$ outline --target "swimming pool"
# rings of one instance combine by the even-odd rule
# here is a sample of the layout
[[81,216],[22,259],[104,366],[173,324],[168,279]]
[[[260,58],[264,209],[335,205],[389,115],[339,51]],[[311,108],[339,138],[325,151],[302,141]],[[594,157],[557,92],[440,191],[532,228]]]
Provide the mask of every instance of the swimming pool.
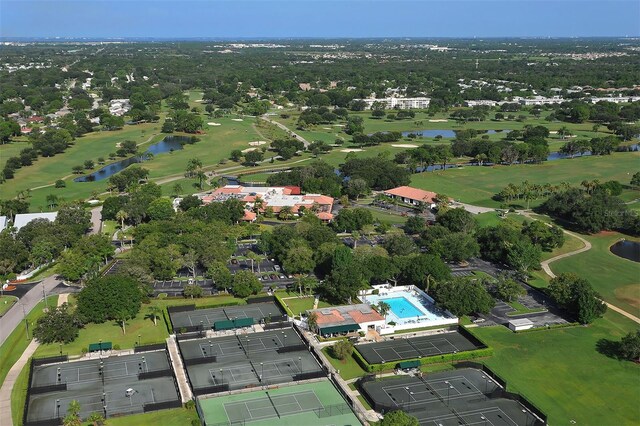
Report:
[[403,318],[419,317],[425,314],[417,308],[409,301],[403,297],[396,297],[394,298],[384,299],[383,301],[389,305],[391,310],[399,318]]
[[421,290],[412,286],[399,286],[381,285],[360,293],[361,300],[373,306],[383,302],[389,305],[389,312],[385,315],[386,325],[380,330],[383,335],[398,330],[405,330],[416,328],[457,324],[458,320],[454,315],[436,306],[432,298]]

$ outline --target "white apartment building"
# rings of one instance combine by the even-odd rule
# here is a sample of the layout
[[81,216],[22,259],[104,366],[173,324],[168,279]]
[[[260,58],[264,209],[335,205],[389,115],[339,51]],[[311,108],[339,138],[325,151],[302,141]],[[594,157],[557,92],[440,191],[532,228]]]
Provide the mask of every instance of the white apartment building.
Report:
[[375,102],[379,102],[385,104],[385,109],[424,109],[428,108],[430,102],[430,98],[424,97],[407,98],[391,97],[387,97],[385,98],[374,98],[356,99],[356,101],[364,101],[366,104],[365,109],[370,109]]

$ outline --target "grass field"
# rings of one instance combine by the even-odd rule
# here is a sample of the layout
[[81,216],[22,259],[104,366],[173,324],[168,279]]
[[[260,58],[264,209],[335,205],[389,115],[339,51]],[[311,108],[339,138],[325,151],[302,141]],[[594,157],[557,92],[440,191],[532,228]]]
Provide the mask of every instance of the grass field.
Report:
[[605,232],[590,236],[584,236],[592,245],[591,250],[551,263],[550,267],[555,274],[566,272],[574,272],[587,279],[602,296],[607,301],[637,316],[640,315],[640,268],[638,263],[618,257],[609,251],[609,246],[622,238],[633,239],[629,236],[614,232]]
[[612,311],[588,327],[576,327],[516,334],[503,327],[483,327],[472,329],[475,334],[496,350],[494,356],[484,362],[508,382],[509,390],[520,393],[545,412],[549,417],[549,424],[633,425],[640,416],[640,406],[636,403],[640,390],[640,366],[628,361],[620,361],[599,353],[595,348],[602,339],[618,341],[628,332],[636,329],[636,324]]
[[0,317],[4,315],[16,302],[18,299],[14,296],[0,296]]
[[[521,165],[486,167],[472,166],[444,171],[429,172],[414,174],[411,179],[411,184],[419,188],[445,194],[457,200],[471,204],[488,207],[499,207],[502,203],[491,198],[510,183],[518,184],[526,180],[532,183],[543,184],[547,183],[556,184],[567,182],[577,186],[585,179],[591,180],[598,179],[602,182],[610,180],[617,180],[624,184],[629,183],[633,171],[637,170],[640,159],[640,151],[632,153],[615,153],[609,156],[579,158],[568,160],[549,161],[538,165]],[[531,206],[541,203],[533,201]],[[521,201],[521,205],[526,206],[525,202]]]
[[132,348],[138,343],[138,335],[140,335],[139,341],[141,345],[163,342],[169,334],[162,315],[158,319],[155,327],[148,308],[153,305],[164,309],[168,306],[176,305],[193,304],[204,306],[213,306],[230,302],[236,300],[233,296],[225,295],[208,298],[190,299],[176,299],[152,300],[150,304],[143,305],[138,315],[133,319],[128,321],[126,325],[126,335],[122,331],[121,326],[112,320],[101,324],[89,324],[80,330],[78,338],[74,341],[61,347],[57,344],[40,345],[35,354],[40,357],[58,355],[61,349],[63,353],[71,356],[82,354],[82,350],[88,348],[89,343],[95,343],[101,338],[104,342],[109,341],[123,349]]
[[[282,299],[295,315],[296,314],[302,313],[313,308],[315,297],[311,296],[299,297],[294,296],[290,297],[286,297]],[[332,306],[328,303],[320,300],[318,304],[318,308],[322,308]]]
[[335,369],[339,370],[341,377],[345,380],[347,380],[363,376],[368,373],[362,369],[353,356],[349,357],[345,360],[340,360],[332,356],[331,347],[326,347],[321,350],[325,355],[331,364]]
[[[183,408],[155,411],[147,413],[127,416],[108,418],[107,426],[143,426],[152,425],[173,426],[180,426],[191,425],[193,420],[198,420],[196,409],[190,410]],[[88,422],[85,426],[91,426]]]

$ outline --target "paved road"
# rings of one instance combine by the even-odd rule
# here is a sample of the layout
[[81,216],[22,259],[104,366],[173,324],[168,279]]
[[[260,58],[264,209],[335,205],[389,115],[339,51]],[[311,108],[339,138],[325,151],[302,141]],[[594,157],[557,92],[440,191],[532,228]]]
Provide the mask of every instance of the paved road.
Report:
[[[11,394],[16,381],[20,373],[31,357],[35,352],[39,345],[38,341],[33,338],[21,356],[11,368],[6,377],[0,389],[0,426],[7,426],[12,425],[11,404]],[[62,294],[58,299],[58,307],[67,301],[68,294]]]
[[43,282],[35,286],[21,298],[19,302],[14,305],[0,320],[0,345],[4,342],[11,333],[23,320],[23,305],[24,307],[24,312],[27,313],[31,311],[43,298],[43,285],[47,296],[51,293],[53,289],[62,282],[53,276],[51,276],[44,279]]
[[91,209],[91,216],[92,228],[90,232],[92,234],[98,234],[101,230],[101,214],[102,206],[98,206]]

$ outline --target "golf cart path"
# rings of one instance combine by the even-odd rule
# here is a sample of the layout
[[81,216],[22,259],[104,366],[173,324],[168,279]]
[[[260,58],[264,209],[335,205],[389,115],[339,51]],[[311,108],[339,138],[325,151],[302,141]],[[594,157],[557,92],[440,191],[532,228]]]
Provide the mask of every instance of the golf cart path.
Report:
[[[591,249],[592,247],[591,243],[579,235],[567,230],[561,228],[565,234],[569,235],[576,238],[581,241],[584,245],[582,248],[556,256],[541,262],[541,266],[544,272],[552,278],[556,277],[555,273],[551,269],[549,265],[553,262],[565,258],[585,252]],[[640,318],[618,307],[603,300],[607,307],[639,324],[640,324]],[[525,216],[535,220],[539,220],[530,215],[529,212],[520,212]],[[547,224],[548,226],[552,225]]]
[[[2,426],[7,426],[12,425],[11,402],[11,394],[16,381],[20,373],[40,345],[36,339],[33,338],[21,356],[11,368],[8,373],[0,389],[0,414],[1,412],[0,422]],[[68,300],[68,293],[63,293],[58,296],[57,306],[60,306]]]

